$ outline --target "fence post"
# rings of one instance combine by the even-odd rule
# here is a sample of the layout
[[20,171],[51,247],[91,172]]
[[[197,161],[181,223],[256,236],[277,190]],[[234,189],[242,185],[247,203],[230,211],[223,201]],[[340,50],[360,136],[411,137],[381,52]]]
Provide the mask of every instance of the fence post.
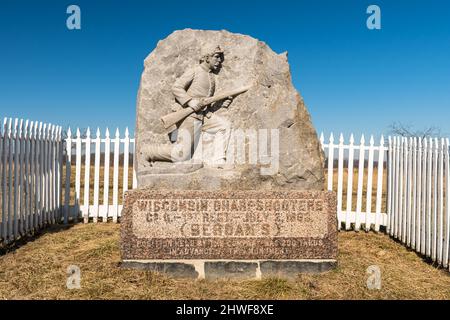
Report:
[[7,138],[8,142],[8,195],[7,223],[7,243],[12,241],[13,227],[13,221],[12,217],[13,203],[12,185],[13,181],[12,176],[13,178],[13,162],[12,164],[13,156],[13,142],[12,125],[13,121],[10,117],[8,127],[8,134]]
[[383,184],[384,162],[384,151],[385,153],[384,144],[384,138],[382,134],[380,141],[379,147],[378,162],[377,167],[378,165],[377,178],[377,189],[376,202],[375,225],[375,232],[379,232],[382,217],[381,212],[382,198]]
[[411,237],[412,217],[412,200],[413,202],[412,193],[412,170],[413,172],[412,164],[413,166],[412,160],[413,154],[412,141],[412,137],[409,137],[408,142],[408,147],[407,160],[408,164],[407,177],[406,176],[407,182],[407,207],[406,230],[406,236],[407,246],[411,246]]
[[118,195],[119,173],[119,163],[120,141],[120,135],[118,127],[116,130],[114,142],[114,152],[113,185],[113,208],[114,206],[113,215],[113,222],[117,222],[118,213],[119,209],[118,200]]
[[43,155],[44,157],[43,143],[42,139],[43,135],[44,126],[42,122],[40,122],[39,125],[36,137],[36,142],[37,148],[36,155],[36,159],[37,171],[36,169],[37,177],[37,195],[36,200],[38,209],[37,212],[38,213],[37,218],[37,229],[43,226],[43,216],[44,212],[43,205],[43,185],[44,181],[43,176]]
[[48,160],[49,166],[49,196],[50,218],[50,223],[53,224],[56,222],[55,212],[56,202],[55,203],[56,197],[55,174],[55,168],[56,166],[55,161],[56,157],[55,153],[56,153],[55,149],[56,131],[56,125],[52,125],[50,130],[49,149],[49,156]]
[[52,223],[52,197],[51,190],[52,186],[51,183],[52,179],[51,172],[51,159],[52,155],[51,146],[53,127],[55,125],[49,125],[48,128],[46,144],[46,178],[47,188],[45,193],[46,197],[47,215],[47,223],[50,224]]
[[422,208],[421,219],[422,223],[421,232],[421,254],[424,255],[426,254],[427,246],[428,246],[427,239],[428,213],[427,215],[428,205],[428,172],[429,166],[428,161],[428,142],[426,137],[423,139],[422,170]]
[[434,139],[433,160],[433,204],[432,227],[432,251],[431,257],[434,262],[437,258],[437,225],[438,203],[438,198],[437,200],[438,192],[438,164],[439,150],[438,139],[436,138]]
[[391,222],[392,212],[393,178],[393,151],[392,140],[391,136],[388,136],[388,151],[387,172],[388,176],[387,195],[387,226],[386,230],[389,235],[391,234],[392,226]]
[[371,215],[372,207],[372,199],[373,177],[373,173],[374,151],[374,138],[372,134],[369,141],[369,146],[368,167],[368,171],[366,197],[366,203],[365,226],[365,231],[367,232],[370,230],[372,222],[372,213]]
[[337,196],[337,206],[338,226],[339,231],[342,227],[342,209],[343,187],[343,172],[344,150],[344,138],[341,132],[339,139],[338,160],[338,175]]
[[398,207],[399,207],[397,215],[397,224],[396,222],[397,228],[397,233],[396,238],[402,240],[403,212],[403,197],[404,175],[404,152],[405,138],[401,137],[399,142],[399,158],[398,156],[399,164],[399,173],[398,182],[399,186],[398,199]]
[[61,223],[61,221],[63,217],[63,189],[64,187],[62,183],[63,181],[63,177],[64,173],[63,169],[64,165],[63,164],[64,142],[62,138],[62,126],[59,126],[58,129],[57,152],[58,157],[57,162],[57,188],[58,192],[57,203],[58,223]]
[[48,139],[50,127],[50,124],[44,124],[42,140],[42,183],[43,184],[42,191],[43,216],[43,222],[42,226],[46,225],[48,221],[49,212],[48,211],[49,208],[48,203],[48,163],[47,159],[48,157]]
[[99,204],[99,191],[100,169],[100,159],[101,155],[100,150],[100,145],[101,141],[100,136],[100,130],[98,127],[96,133],[96,138],[94,142],[95,143],[95,147],[94,180],[94,210],[95,210],[93,219],[94,223],[98,223],[99,209],[100,209]]
[[128,181],[129,161],[129,146],[130,142],[129,133],[128,127],[126,127],[125,132],[125,137],[123,141],[124,143],[124,149],[123,178],[123,195],[125,195],[125,193],[128,189]]
[[61,203],[60,199],[61,195],[61,176],[62,178],[61,171],[61,160],[62,162],[61,150],[60,139],[61,141],[60,134],[61,134],[60,130],[60,126],[56,127],[55,156],[55,186],[56,190],[55,195],[55,201],[56,223],[60,223],[62,215],[61,214]]
[[71,135],[72,135],[70,127],[69,127],[67,132],[66,145],[66,172],[65,191],[65,195],[64,216],[64,224],[68,224],[69,214],[70,195],[71,177],[71,168],[72,146],[72,139]]
[[421,251],[422,243],[421,235],[422,223],[422,178],[423,175],[422,170],[422,139],[418,137],[417,142],[417,179],[416,183],[417,191],[416,198],[417,196],[416,213],[416,251],[419,252]]
[[88,128],[86,133],[85,146],[85,166],[84,189],[84,199],[83,220],[86,224],[89,220],[89,206],[90,190],[90,157],[91,153],[90,149],[91,145],[90,132],[90,128]]
[[29,218],[31,211],[29,211],[29,196],[30,191],[29,184],[29,142],[28,144],[29,136],[29,120],[26,120],[25,125],[23,136],[23,168],[22,170],[23,172],[21,176],[23,189],[23,207],[22,211],[24,220],[22,224],[23,228],[23,234],[28,233],[29,229]]
[[409,169],[408,162],[408,152],[409,154],[408,145],[408,138],[404,137],[403,140],[403,178],[402,182],[403,192],[402,211],[401,232],[401,240],[405,245],[407,242],[407,214],[409,201],[408,196],[408,173]]
[[105,150],[104,171],[104,197],[103,201],[104,211],[103,222],[107,222],[109,210],[109,182],[110,160],[110,135],[109,130],[110,129],[106,128],[105,143]]
[[30,190],[29,195],[29,216],[30,214],[29,221],[30,231],[35,230],[36,226],[36,214],[37,210],[36,195],[37,191],[36,184],[36,160],[35,162],[36,156],[36,136],[38,121],[31,121],[30,125],[29,140],[29,180],[30,178],[29,187]]
[[445,140],[445,165],[446,169],[445,174],[446,191],[445,193],[446,205],[445,216],[446,214],[445,223],[446,227],[444,231],[444,241],[445,247],[444,245],[443,266],[448,267],[450,272],[450,256],[449,258],[450,252],[450,193],[449,195],[450,189],[450,160],[449,153],[450,143],[448,137]]
[[358,176],[357,197],[357,201],[355,221],[355,231],[359,231],[360,229],[361,224],[362,206],[362,198],[364,179],[364,174],[365,152],[365,140],[364,135],[362,135],[360,141],[359,151],[358,166]]
[[416,212],[417,208],[417,154],[417,140],[414,136],[412,143],[412,166],[413,164],[412,171],[412,193],[413,191],[412,199],[413,197],[412,207],[411,211],[412,225],[410,233],[411,241],[411,246],[414,250],[416,247],[416,240],[417,218]]
[[76,136],[76,156],[75,189],[75,207],[76,219],[78,219],[80,215],[81,209],[81,158],[82,142],[81,133],[78,127],[77,129]]
[[18,123],[18,119],[16,117],[14,125],[14,133],[13,137],[14,139],[14,227],[14,232],[13,230],[14,239],[18,238],[18,225],[19,219],[18,215],[20,214],[19,203],[19,199],[20,193],[18,192],[20,179],[19,176],[19,162],[20,152],[19,148],[20,144],[19,139],[20,132],[17,130],[21,130],[22,120],[20,122],[20,128]]
[[444,168],[444,140],[442,137],[439,146],[439,151],[438,149],[439,157],[438,161],[439,163],[438,194],[438,203],[437,236],[437,258],[438,264],[442,264],[442,260],[443,254],[442,250],[443,234],[443,227],[444,207],[444,203],[443,199],[444,195],[444,184],[443,182],[444,176],[443,172]]
[[428,149],[427,153],[428,159],[427,164],[428,162],[427,169],[427,222],[426,235],[427,241],[426,252],[426,256],[431,257],[431,240],[432,206],[432,174],[433,144],[433,140],[430,138],[428,142]]
[[48,129],[46,123],[44,123],[42,133],[42,139],[40,139],[41,147],[41,153],[40,151],[41,157],[41,179],[42,191],[40,195],[41,196],[42,214],[41,228],[46,224],[47,218],[47,200],[46,202],[47,188],[46,184],[47,182],[47,163],[46,159],[48,150],[47,149],[47,144],[46,142]]
[[55,142],[56,126],[52,125],[51,127],[49,143],[49,160],[48,158],[49,164],[49,196],[50,202],[49,200],[50,212],[50,223],[53,224],[55,223],[55,167],[55,153],[54,146]]
[[421,187],[420,212],[420,252],[425,255],[426,243],[425,231],[426,227],[426,220],[427,198],[427,140],[428,139],[424,138],[419,140],[419,145],[421,150],[420,161],[422,163],[421,168],[422,172],[421,183],[420,189]]
[[349,144],[348,163],[348,170],[347,189],[347,193],[346,214],[345,229],[350,231],[351,226],[350,219],[350,215],[352,211],[352,207],[353,185],[353,178],[354,172],[353,168],[354,162],[354,139],[353,132],[350,136]]

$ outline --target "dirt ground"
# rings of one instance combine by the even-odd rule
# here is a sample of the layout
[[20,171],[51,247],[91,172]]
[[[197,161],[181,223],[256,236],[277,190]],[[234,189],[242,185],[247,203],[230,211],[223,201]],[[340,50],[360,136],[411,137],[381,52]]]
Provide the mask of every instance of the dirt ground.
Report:
[[[370,233],[340,232],[339,237],[339,265],[337,269],[326,273],[313,275],[300,275],[294,282],[273,278],[262,280],[235,281],[175,280],[156,273],[134,270],[123,270],[117,266],[120,260],[119,241],[120,224],[104,223],[106,224],[79,224],[67,227],[59,226],[52,227],[30,241],[0,255],[0,299],[196,299],[450,299],[450,272],[438,269],[424,261],[420,256],[383,234]],[[368,290],[367,285],[367,268],[372,265],[378,265],[381,271],[381,290]],[[67,267],[71,265],[77,265],[81,271],[81,288],[69,290],[66,286],[67,276]]]

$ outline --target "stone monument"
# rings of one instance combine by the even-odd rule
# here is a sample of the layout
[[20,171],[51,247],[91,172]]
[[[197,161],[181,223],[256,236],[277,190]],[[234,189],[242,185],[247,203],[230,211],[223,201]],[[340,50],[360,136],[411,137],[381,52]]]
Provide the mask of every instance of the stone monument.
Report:
[[328,270],[336,265],[337,244],[336,202],[334,193],[324,191],[324,161],[318,138],[302,99],[293,86],[286,53],[276,54],[265,43],[248,36],[222,31],[186,30],[173,32],[168,38],[159,42],[156,48],[145,60],[137,101],[136,148],[137,189],[127,192],[121,219],[121,249],[123,266],[166,272],[174,276],[211,279],[220,278],[259,278],[269,276],[294,276],[299,272],[318,272]]

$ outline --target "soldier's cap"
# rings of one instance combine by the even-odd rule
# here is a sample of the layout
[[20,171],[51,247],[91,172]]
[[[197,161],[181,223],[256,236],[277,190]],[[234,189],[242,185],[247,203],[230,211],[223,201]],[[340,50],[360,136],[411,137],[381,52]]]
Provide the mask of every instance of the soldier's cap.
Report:
[[209,56],[211,56],[217,53],[224,54],[224,50],[218,45],[213,45],[215,46],[205,46],[202,50],[202,57]]

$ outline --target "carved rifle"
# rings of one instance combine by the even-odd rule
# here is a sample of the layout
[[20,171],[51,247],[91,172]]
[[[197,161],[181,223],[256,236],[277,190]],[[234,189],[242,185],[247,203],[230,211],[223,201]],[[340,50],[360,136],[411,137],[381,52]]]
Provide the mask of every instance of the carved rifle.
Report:
[[[168,129],[173,127],[179,122],[183,120],[196,111],[191,108],[187,107],[177,111],[164,116],[160,119],[165,129]],[[243,87],[210,97],[204,98],[199,101],[199,106],[204,107],[209,105],[215,102],[226,99],[228,97],[233,97],[241,94],[249,90],[253,85],[249,85]],[[172,129],[168,131],[173,131]]]

